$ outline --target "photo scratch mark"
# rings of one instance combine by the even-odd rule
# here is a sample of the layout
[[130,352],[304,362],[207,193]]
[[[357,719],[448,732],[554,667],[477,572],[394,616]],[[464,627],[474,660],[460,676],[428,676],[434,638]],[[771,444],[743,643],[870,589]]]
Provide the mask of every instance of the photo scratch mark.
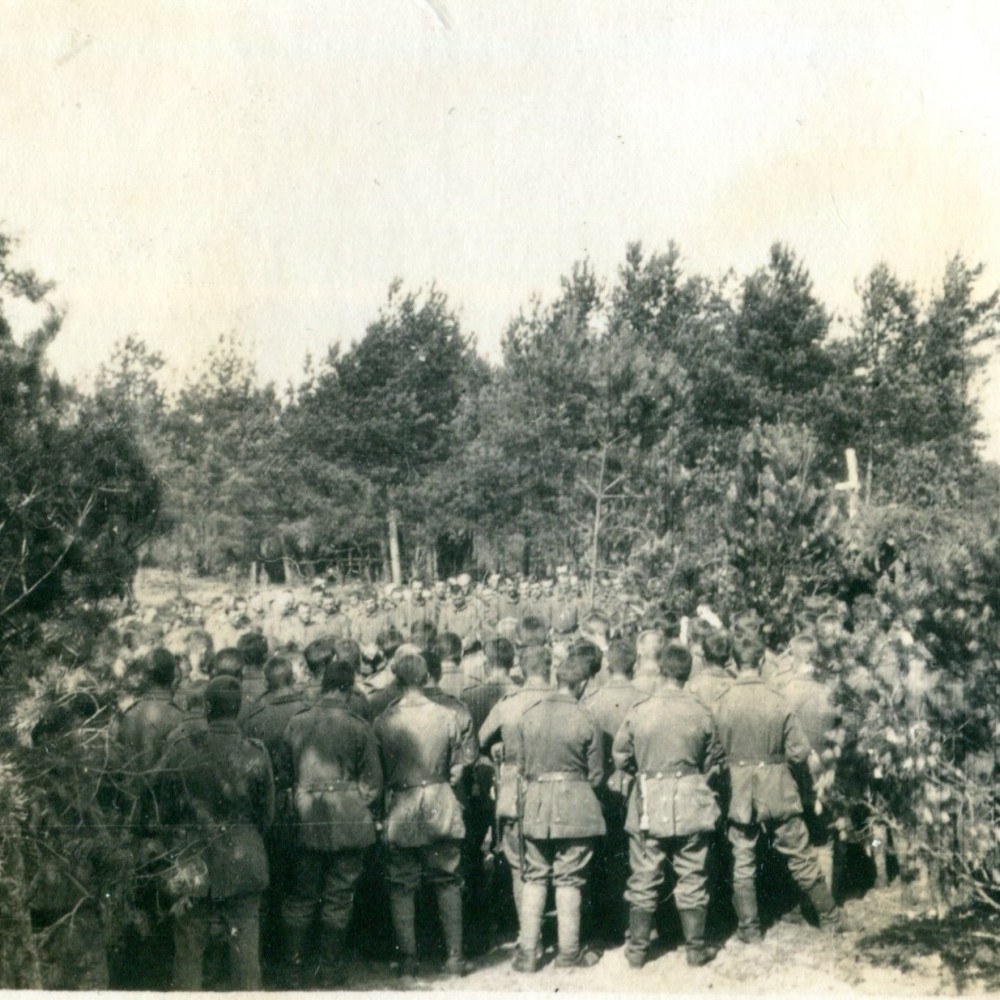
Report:
[[89,35],[84,36],[74,29],[71,34],[71,44],[69,50],[57,59],[54,64],[58,67],[62,67],[78,55],[93,42],[93,36]]
[[430,14],[435,23],[438,28],[444,31],[449,31],[451,28],[451,19],[446,6],[442,0],[412,0],[422,10]]

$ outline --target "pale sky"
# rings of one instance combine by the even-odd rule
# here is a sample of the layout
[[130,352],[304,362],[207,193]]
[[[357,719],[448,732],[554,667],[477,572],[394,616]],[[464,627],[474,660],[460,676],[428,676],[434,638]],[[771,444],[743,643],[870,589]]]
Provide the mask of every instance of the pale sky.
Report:
[[[261,374],[280,383],[299,377],[307,350],[322,358],[329,343],[360,338],[397,275],[411,288],[437,280],[484,353],[494,357],[507,319],[535,293],[552,294],[574,261],[588,254],[599,274],[611,278],[633,238],[655,251],[676,240],[692,273],[746,272],[764,263],[772,241],[785,240],[807,262],[822,300],[849,316],[856,309],[854,286],[880,259],[924,290],[934,287],[954,251],[987,264],[983,292],[1000,284],[1000,7],[994,2],[707,0],[385,0],[246,2],[231,0],[6,0],[0,48],[0,225],[22,239],[18,260],[55,279],[67,320],[50,356],[63,375],[85,379],[125,335],[135,332],[166,355],[175,375],[194,364],[215,337],[236,330],[252,345]],[[986,395],[991,457],[1000,457],[1000,363]]]

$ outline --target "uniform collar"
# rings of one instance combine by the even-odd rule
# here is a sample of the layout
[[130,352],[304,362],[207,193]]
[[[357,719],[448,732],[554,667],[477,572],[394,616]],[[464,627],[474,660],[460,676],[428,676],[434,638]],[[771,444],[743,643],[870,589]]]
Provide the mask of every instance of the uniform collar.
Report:
[[733,684],[764,684],[764,680],[760,674],[754,673],[750,674],[740,673],[734,679]]
[[522,690],[550,690],[550,686],[547,681],[539,677],[526,677],[524,684],[522,686]]
[[318,704],[329,706],[347,706],[350,692],[336,691],[331,691],[322,694]]

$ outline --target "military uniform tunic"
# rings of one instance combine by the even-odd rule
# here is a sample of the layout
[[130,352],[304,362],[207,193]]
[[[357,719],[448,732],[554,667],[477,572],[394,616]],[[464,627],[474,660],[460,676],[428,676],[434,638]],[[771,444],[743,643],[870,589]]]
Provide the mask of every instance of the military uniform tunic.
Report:
[[606,833],[606,825],[595,792],[604,779],[603,740],[596,724],[570,693],[556,691],[524,712],[513,724],[507,751],[513,750],[519,774],[524,784],[521,818],[526,845],[524,880],[528,882],[544,882],[551,876],[555,885],[579,888],[585,883],[586,871],[593,854],[594,840]]
[[810,754],[810,745],[788,702],[766,685],[760,676],[740,675],[729,689],[713,706],[713,716],[729,769],[731,791],[728,834],[733,850],[733,875],[735,890],[755,884],[756,848],[762,824],[769,829],[776,849],[786,858],[790,872],[800,888],[807,891],[823,879],[809,848],[808,833],[802,817],[802,801],[790,765],[805,764]]
[[361,877],[366,849],[376,841],[373,811],[382,794],[382,771],[372,726],[354,713],[344,692],[329,692],[313,706],[293,716],[285,729],[283,753],[290,763],[293,785],[293,801],[298,824],[298,846],[294,891],[283,907],[284,916],[291,927],[308,927],[321,893],[323,924],[342,931],[350,920],[355,886]]
[[233,986],[237,989],[259,989],[259,894],[268,886],[268,870],[263,836],[274,815],[274,789],[271,764],[264,744],[242,737],[234,720],[211,721],[204,730],[193,730],[169,744],[159,765],[157,787],[162,819],[176,853],[178,868],[193,873],[187,882],[186,894],[193,898],[192,906],[175,917],[174,989],[196,990],[201,987],[201,963],[211,920],[221,920],[228,925]]
[[613,757],[616,767],[637,777],[629,803],[626,828],[630,836],[630,868],[627,898],[639,910],[654,911],[668,860],[677,874],[675,898],[679,910],[707,906],[706,867],[710,836],[722,814],[707,778],[722,765],[722,754],[709,710],[694,696],[679,688],[662,687],[650,698],[635,706],[627,715],[614,741]]

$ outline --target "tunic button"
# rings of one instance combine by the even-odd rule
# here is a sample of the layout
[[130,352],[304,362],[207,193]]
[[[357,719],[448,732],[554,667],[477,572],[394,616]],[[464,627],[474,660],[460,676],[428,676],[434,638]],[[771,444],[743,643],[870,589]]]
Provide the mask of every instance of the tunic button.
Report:
[[679,779],[683,777],[683,775],[682,771],[677,771],[675,775],[676,778]]

